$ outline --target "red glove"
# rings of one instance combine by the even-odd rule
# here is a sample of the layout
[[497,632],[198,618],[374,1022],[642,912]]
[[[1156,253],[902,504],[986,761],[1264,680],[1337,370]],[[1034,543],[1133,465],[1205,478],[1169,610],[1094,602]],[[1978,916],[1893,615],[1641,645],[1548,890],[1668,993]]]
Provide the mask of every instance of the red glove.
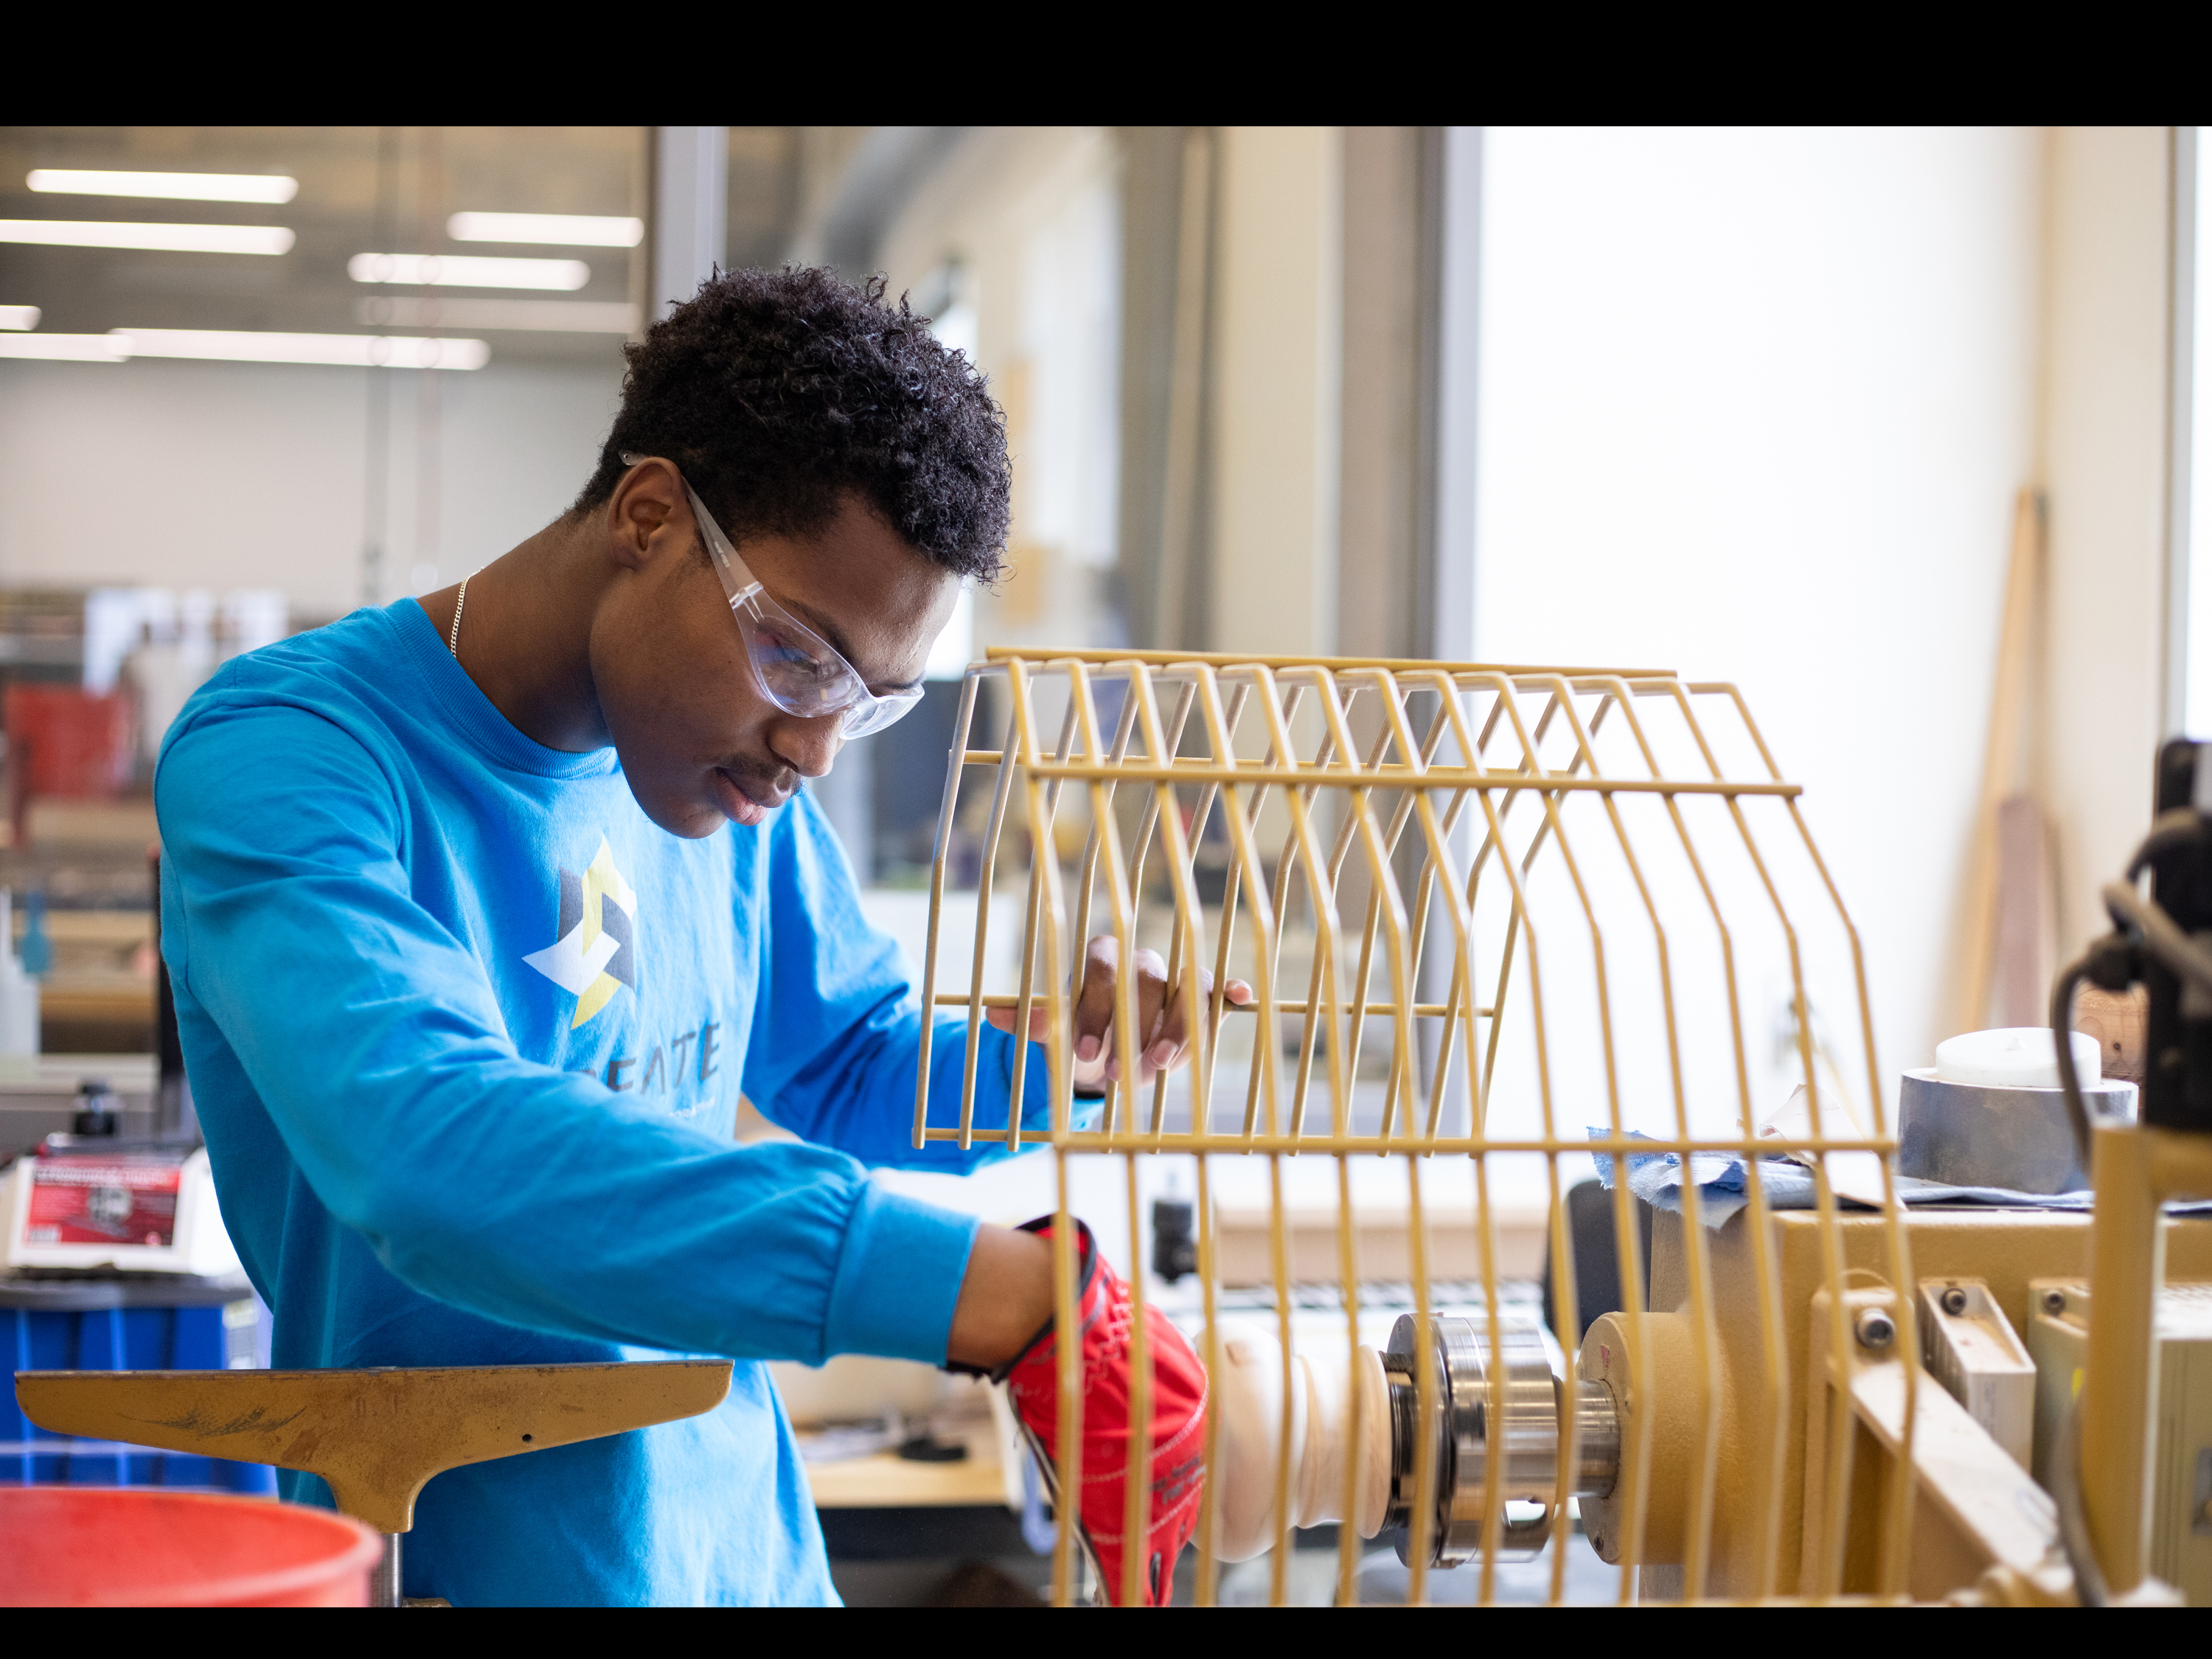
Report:
[[[1096,1559],[1109,1602],[1119,1606],[1122,1598],[1132,1379],[1130,1367],[1133,1315],[1127,1286],[1099,1256],[1090,1228],[1079,1221],[1078,1321],[1082,1343],[1081,1480],[1080,1532]],[[1203,1487],[1207,1377],[1202,1364],[1182,1333],[1149,1302],[1146,1308],[1147,1342],[1153,1373],[1150,1417],[1152,1478],[1142,1605],[1164,1606],[1170,1597],[1176,1560],[1197,1527]],[[1055,1332],[1048,1326],[1001,1372],[1013,1410],[1042,1454],[1048,1483],[1057,1480],[1059,1367]],[[1052,1217],[1030,1222],[1023,1230],[1051,1236]]]

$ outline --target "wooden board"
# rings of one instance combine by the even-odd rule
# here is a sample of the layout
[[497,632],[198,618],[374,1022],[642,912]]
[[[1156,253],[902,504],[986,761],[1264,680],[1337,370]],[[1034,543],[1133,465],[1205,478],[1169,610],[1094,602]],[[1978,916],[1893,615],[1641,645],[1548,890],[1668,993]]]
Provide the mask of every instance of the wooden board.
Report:
[[837,1462],[808,1465],[806,1474],[817,1509],[1002,1505],[1006,1502],[1003,1473],[994,1448],[971,1443],[969,1458],[957,1463],[931,1463],[904,1460],[890,1452]]

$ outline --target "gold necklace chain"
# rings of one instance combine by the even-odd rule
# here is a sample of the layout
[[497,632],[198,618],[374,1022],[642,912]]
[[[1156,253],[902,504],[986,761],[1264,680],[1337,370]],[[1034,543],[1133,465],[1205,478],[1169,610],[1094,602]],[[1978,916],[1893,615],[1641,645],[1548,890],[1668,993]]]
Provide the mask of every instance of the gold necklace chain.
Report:
[[449,635],[449,652],[458,662],[458,640],[469,578],[465,577],[460,584],[457,596],[456,609]]

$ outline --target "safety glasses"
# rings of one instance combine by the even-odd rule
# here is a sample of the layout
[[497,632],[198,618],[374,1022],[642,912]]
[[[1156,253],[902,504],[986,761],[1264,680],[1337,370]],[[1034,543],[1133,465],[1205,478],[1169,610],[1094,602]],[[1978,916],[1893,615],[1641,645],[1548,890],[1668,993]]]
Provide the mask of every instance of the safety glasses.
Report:
[[[906,714],[922,696],[920,688],[879,696],[870,691],[859,673],[832,645],[776,604],[747,568],[703,502],[686,481],[687,496],[743,638],[757,685],[765,697],[790,715],[808,719],[842,716],[842,735],[849,739],[880,731]],[[646,457],[623,453],[625,465],[637,466]]]

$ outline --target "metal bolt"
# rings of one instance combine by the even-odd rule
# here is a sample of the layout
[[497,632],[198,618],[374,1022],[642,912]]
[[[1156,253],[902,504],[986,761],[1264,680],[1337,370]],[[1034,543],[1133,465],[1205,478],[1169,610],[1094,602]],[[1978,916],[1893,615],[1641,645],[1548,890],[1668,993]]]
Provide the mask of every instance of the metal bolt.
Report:
[[1962,1288],[1952,1285],[1944,1291],[1941,1298],[1941,1304],[1944,1312],[1953,1316],[1960,1316],[1966,1312],[1967,1305],[1967,1295]]
[[1882,1350],[1889,1346],[1896,1335],[1895,1325],[1890,1315],[1881,1308],[1866,1308],[1860,1312],[1856,1322],[1856,1334],[1860,1345],[1871,1350]]
[[2042,1301],[2043,1309],[2047,1313],[2054,1316],[2064,1312],[2067,1304],[2064,1293],[2060,1291],[2053,1290],[2045,1292]]

